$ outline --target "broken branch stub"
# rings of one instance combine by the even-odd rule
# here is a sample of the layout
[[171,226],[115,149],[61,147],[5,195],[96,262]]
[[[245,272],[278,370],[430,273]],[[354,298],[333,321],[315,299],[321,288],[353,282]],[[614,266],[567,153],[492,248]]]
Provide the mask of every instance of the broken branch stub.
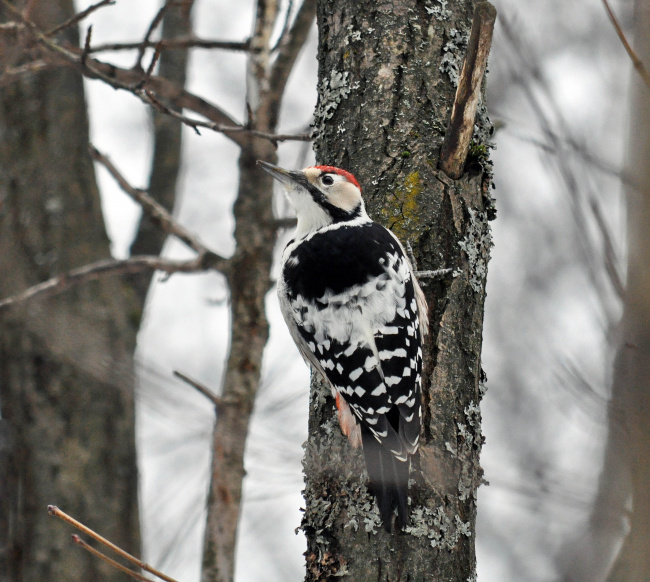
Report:
[[469,150],[472,137],[482,81],[486,67],[492,40],[492,36],[497,13],[495,8],[490,2],[479,2],[476,6],[466,56],[459,80],[451,115],[440,154],[439,168],[452,179],[458,179],[462,174]]

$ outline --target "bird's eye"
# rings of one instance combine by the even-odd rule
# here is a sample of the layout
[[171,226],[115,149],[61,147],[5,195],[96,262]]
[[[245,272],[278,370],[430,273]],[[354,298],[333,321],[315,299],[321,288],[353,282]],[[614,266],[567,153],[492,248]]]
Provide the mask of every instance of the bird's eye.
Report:
[[329,186],[333,184],[334,182],[334,180],[332,176],[328,175],[324,175],[321,179],[322,184],[326,186]]

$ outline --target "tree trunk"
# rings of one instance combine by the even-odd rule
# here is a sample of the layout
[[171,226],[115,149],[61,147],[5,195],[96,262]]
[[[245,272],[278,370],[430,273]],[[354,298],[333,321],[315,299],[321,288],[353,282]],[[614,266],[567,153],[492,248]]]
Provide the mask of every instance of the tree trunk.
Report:
[[[158,202],[169,211],[173,211],[176,199],[177,182],[181,160],[182,132],[181,122],[173,117],[152,110],[154,125],[154,147],[148,192]],[[143,214],[134,240],[130,248],[131,255],[159,255],[162,251],[167,235],[148,215]],[[162,29],[162,39],[168,39],[190,36],[192,31],[191,20],[192,0],[185,0],[177,5],[171,5],[165,12]],[[185,88],[188,50],[163,50],[159,59],[158,75],[172,82],[181,88]],[[130,276],[130,282],[136,293],[142,311],[153,275],[149,270]]]
[[[609,582],[640,582],[650,580],[650,428],[650,228],[650,170],[647,163],[650,156],[650,100],[649,87],[635,74],[633,81],[627,168],[630,183],[627,188],[628,272],[620,343],[615,364],[613,387],[610,405],[610,434],[607,459],[611,461],[604,469],[601,486],[614,494],[606,498],[599,496],[602,506],[596,508],[597,513],[618,517],[618,523],[624,519],[626,507],[622,507],[620,491],[614,491],[610,484],[624,482],[627,501],[631,498],[631,510],[628,514],[630,529],[608,577]],[[650,62],[650,1],[637,0],[635,4],[635,51],[645,65]]]
[[[0,403],[2,411],[3,437],[11,436],[11,465],[16,469],[14,517],[8,552],[9,580],[123,580],[125,576],[71,545],[69,527],[47,515],[47,504],[57,504],[129,551],[139,552],[136,458],[135,454],[132,357],[136,331],[129,319],[128,291],[116,280],[95,281],[49,300],[36,301],[3,314],[0,330]],[[109,256],[93,165],[87,151],[88,127],[82,81],[76,72],[64,69],[31,74],[0,90],[0,272],[0,296],[8,296],[61,272]],[[72,0],[30,3],[28,18],[47,31],[73,15]],[[2,68],[21,65],[17,39],[7,35],[2,38]],[[63,33],[71,44],[79,44],[74,26]]]
[[[236,249],[228,277],[231,314],[231,338],[223,389],[214,432],[212,469],[204,547],[202,582],[229,582],[233,581],[237,529],[240,511],[242,482],[244,477],[244,453],[248,427],[261,374],[263,351],[268,339],[269,329],[264,303],[266,294],[271,287],[270,272],[275,241],[275,232],[272,204],[273,181],[256,167],[257,159],[277,160],[274,146],[266,140],[251,137],[242,145],[239,160],[239,188],[234,208]],[[269,36],[278,11],[277,2],[258,2],[253,41],[258,51],[249,57],[248,72],[248,98],[250,121],[254,128],[263,131],[274,132],[276,119],[269,115],[264,81],[268,80]]]
[[361,452],[352,451],[336,425],[334,402],[316,378],[313,384],[306,461],[306,510],[302,525],[308,540],[306,580],[329,580],[344,573],[354,581],[475,580],[475,543],[476,492],[483,476],[478,460],[482,442],[479,404],[482,394],[481,350],[485,280],[491,242],[488,220],[494,216],[493,201],[488,193],[491,181],[486,152],[491,125],[481,105],[470,158],[460,179],[452,180],[437,169],[439,152],[451,111],[473,13],[473,2],[464,0],[429,6],[410,0],[384,4],[367,1],[351,4],[342,0],[321,0],[318,11],[319,41],[319,96],[315,123],[317,160],[353,171],[361,184],[369,213],[412,247],[421,270],[452,269],[444,278],[422,280],[430,311],[430,335],[426,341],[424,381],[424,424],[419,455],[412,460],[410,525],[405,532],[389,535],[381,528],[374,498],[369,495]]

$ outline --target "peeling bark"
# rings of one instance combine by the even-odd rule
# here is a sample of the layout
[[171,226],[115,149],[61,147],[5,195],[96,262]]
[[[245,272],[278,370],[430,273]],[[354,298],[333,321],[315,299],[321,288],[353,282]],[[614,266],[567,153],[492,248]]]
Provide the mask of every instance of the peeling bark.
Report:
[[362,455],[350,449],[336,425],[333,401],[317,379],[313,382],[306,459],[306,510],[302,526],[308,538],[306,581],[326,580],[345,574],[354,581],[475,580],[475,546],[476,491],[482,480],[479,458],[482,441],[479,403],[483,392],[480,361],[486,274],[491,242],[488,220],[494,217],[493,201],[489,193],[491,175],[486,154],[491,125],[480,104],[475,143],[459,180],[452,180],[437,170],[439,151],[451,111],[473,12],[473,2],[463,0],[430,8],[410,0],[386,4],[367,1],[352,5],[341,0],[324,0],[319,3],[319,99],[315,119],[317,161],[349,169],[359,179],[370,215],[412,246],[421,270],[454,269],[445,279],[422,281],[430,310],[430,335],[426,343],[424,385],[425,417],[420,452],[412,462],[411,523],[405,532],[389,535],[380,526],[374,499],[368,492]]

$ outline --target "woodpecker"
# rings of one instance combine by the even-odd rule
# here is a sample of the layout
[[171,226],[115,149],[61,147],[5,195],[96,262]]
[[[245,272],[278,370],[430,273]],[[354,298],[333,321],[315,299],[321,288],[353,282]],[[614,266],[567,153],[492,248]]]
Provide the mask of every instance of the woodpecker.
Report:
[[407,522],[407,503],[410,458],[417,450],[421,424],[422,343],[428,327],[426,302],[403,246],[391,231],[372,221],[366,213],[359,183],[350,172],[330,166],[316,166],[297,171],[289,171],[260,160],[259,165],[284,186],[289,200],[297,213],[297,229],[282,254],[281,274],[277,285],[281,311],[295,343],[306,362],[318,371],[329,385],[336,402],[341,429],[355,448],[362,445],[370,482],[385,529],[390,533],[397,508],[397,528],[402,529]]

